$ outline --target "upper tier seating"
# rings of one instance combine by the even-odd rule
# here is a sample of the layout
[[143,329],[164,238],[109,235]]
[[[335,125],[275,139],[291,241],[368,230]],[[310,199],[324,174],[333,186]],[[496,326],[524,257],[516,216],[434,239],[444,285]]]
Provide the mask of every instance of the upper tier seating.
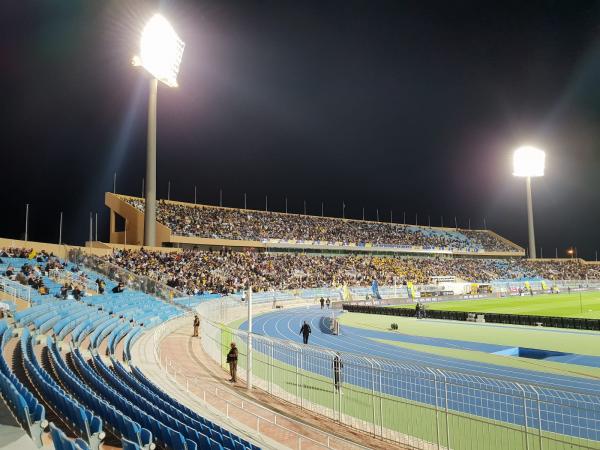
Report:
[[[246,240],[257,241],[276,239],[302,241],[318,241],[326,243],[353,243],[359,246],[372,245],[387,247],[416,246],[429,250],[438,249],[472,251],[493,251],[516,252],[520,249],[486,231],[478,231],[428,227],[313,216],[206,206],[159,201],[157,209],[157,220],[171,229],[175,235],[222,239]],[[143,212],[145,208],[144,199],[123,197],[129,203]]]

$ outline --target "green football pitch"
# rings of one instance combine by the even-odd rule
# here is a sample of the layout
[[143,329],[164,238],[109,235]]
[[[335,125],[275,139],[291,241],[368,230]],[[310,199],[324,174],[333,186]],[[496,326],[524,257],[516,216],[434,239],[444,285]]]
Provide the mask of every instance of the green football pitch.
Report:
[[[459,311],[489,313],[534,315],[562,317],[575,317],[600,319],[600,292],[592,291],[582,292],[552,294],[516,296],[475,300],[468,300],[428,303],[426,308],[437,310]],[[414,308],[414,305],[399,305],[403,308]]]

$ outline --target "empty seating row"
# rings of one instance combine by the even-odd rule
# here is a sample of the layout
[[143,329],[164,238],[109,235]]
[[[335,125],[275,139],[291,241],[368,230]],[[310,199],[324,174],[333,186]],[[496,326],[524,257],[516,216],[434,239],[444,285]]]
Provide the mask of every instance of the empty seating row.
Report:
[[[81,381],[71,370],[61,356],[55,342],[48,336],[48,347],[50,354],[50,359],[54,369],[61,381],[81,402],[87,406],[102,418],[105,424],[123,443],[127,442],[132,443],[139,448],[151,450],[156,446],[152,441],[152,435],[150,431],[142,427],[136,422],[129,417],[121,410],[117,408],[106,400],[86,384]],[[81,373],[82,368],[79,360],[76,355],[72,352],[74,364]]]
[[116,348],[117,344],[129,333],[132,328],[131,324],[125,323],[115,329],[109,336],[108,341],[108,346],[107,350],[109,355],[114,355]]
[[89,446],[81,439],[72,440],[67,437],[63,432],[52,423],[50,425],[50,431],[55,450],[89,450]]
[[[44,315],[52,311],[59,306],[55,304],[59,301],[50,299],[50,301],[42,305],[38,305],[24,310],[16,313],[14,317],[16,323],[21,326],[27,326],[32,323],[35,319]],[[68,306],[72,304],[69,300]]]
[[[191,417],[197,418],[200,422],[204,421],[204,424],[208,425],[210,424],[215,429],[223,431],[219,426],[200,416],[195,412],[172,397],[171,397],[146,377],[138,367],[131,366],[131,374],[144,386],[153,392],[167,402],[170,403],[185,414]],[[259,447],[240,438],[238,438],[243,445],[254,450],[258,450]]]
[[194,450],[198,447],[192,442],[187,442],[180,433],[164,425],[160,421],[144,412],[136,405],[130,401],[124,398],[114,389],[105,382],[86,362],[78,349],[76,349],[72,352],[74,361],[78,369],[89,385],[111,404],[116,408],[138,423],[151,433],[152,436],[163,445],[173,448]]
[[93,315],[89,318],[84,320],[78,325],[74,329],[71,334],[71,341],[76,345],[80,345],[87,336],[103,323],[110,320],[111,318],[108,314],[100,311],[99,310],[96,316]]
[[54,336],[58,336],[59,339],[64,339],[67,335],[73,331],[75,327],[85,320],[90,318],[93,316],[97,317],[98,313],[97,310],[93,310],[90,308],[86,308],[71,316],[62,319],[57,322],[53,327]]
[[[106,394],[112,397],[111,402],[129,409],[131,416],[138,420],[149,428],[157,439],[164,445],[171,448],[176,448],[184,450],[193,450],[198,449],[195,441],[186,436],[193,434],[193,430],[182,430],[180,425],[177,421],[169,419],[168,415],[155,406],[151,404],[144,399],[134,394],[103,364],[98,356],[93,358],[94,365],[103,378],[95,372],[93,372],[95,380],[95,388],[99,389],[108,385],[110,389],[104,389]],[[187,431],[186,435],[181,431]],[[78,349],[74,351],[78,354]]]
[[124,340],[123,353],[123,359],[127,361],[131,361],[131,348],[137,339],[141,336],[142,328],[138,327],[135,327],[127,334]]
[[55,325],[66,320],[72,320],[76,317],[81,313],[89,312],[89,308],[83,304],[75,304],[74,306],[62,308],[57,311],[54,316],[47,316],[45,321],[41,321],[41,318],[34,322],[36,329],[39,333],[43,334],[47,333],[51,329],[53,329]]
[[[210,439],[216,441],[226,449],[235,450],[239,450],[252,449],[251,444],[208,420],[187,408],[179,408],[170,401],[165,400],[143,384],[133,376],[117,361],[112,359],[113,369],[126,384],[132,392],[130,395],[138,396],[147,399],[149,403],[156,406],[160,410],[168,414],[173,418],[188,426],[193,430],[199,431],[200,436],[196,436],[205,444],[210,443]],[[102,372],[109,374],[111,373],[107,367],[102,368],[103,363],[99,358],[95,358],[94,362],[101,368]],[[203,444],[198,447],[203,449]]]
[[110,334],[115,328],[122,324],[121,320],[117,317],[113,317],[95,329],[90,336],[90,349],[97,349],[106,336]]
[[29,434],[34,442],[38,447],[42,447],[42,435],[43,431],[48,425],[45,415],[45,409],[32,394],[18,379],[12,371],[9,366],[3,355],[5,346],[12,335],[12,329],[8,327],[6,321],[4,320],[0,322],[0,391],[10,409],[21,425]]
[[24,366],[32,383],[40,392],[46,401],[63,420],[82,438],[86,441],[93,450],[98,450],[105,436],[102,426],[102,420],[80,404],[72,397],[63,390],[54,380],[40,365],[33,351],[33,340],[27,328],[24,328],[21,338],[21,348]]

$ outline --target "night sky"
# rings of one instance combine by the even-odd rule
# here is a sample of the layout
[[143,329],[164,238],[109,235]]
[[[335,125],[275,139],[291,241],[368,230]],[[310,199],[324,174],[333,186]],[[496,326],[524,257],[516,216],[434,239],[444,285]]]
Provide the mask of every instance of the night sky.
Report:
[[193,201],[194,184],[198,187],[198,202],[218,204],[221,187],[225,206],[243,206],[243,193],[247,191],[249,207],[263,209],[268,194],[269,209],[283,210],[286,195],[291,211],[302,212],[304,199],[310,213],[318,214],[323,200],[326,215],[341,216],[344,200],[347,217],[361,218],[363,205],[368,219],[374,219],[378,207],[381,219],[399,221],[414,223],[417,212],[419,223],[452,224],[456,215],[460,226],[482,227],[485,216],[488,227],[524,246],[527,241],[525,181],[512,176],[512,149],[524,143],[547,150],[546,177],[534,180],[534,210],[538,245],[545,256],[564,255],[566,247],[576,245],[580,256],[593,259],[600,244],[597,229],[600,219],[600,4],[586,1],[466,2],[346,1],[166,1],[161,4],[138,1],[108,1],[26,0],[7,2],[0,17],[1,139],[0,237],[22,238],[26,203],[30,203],[30,240],[57,242],[59,211],[64,211],[64,241],[80,245],[87,237],[89,211],[100,212],[100,240],[108,239],[108,212],[103,203],[103,193],[113,188],[113,172],[117,172],[117,192],[139,196],[145,171],[147,76],[129,62],[138,49],[140,28],[158,8],[172,23],[186,44],[177,90],[161,86],[158,95],[158,197],[164,199],[171,179],[171,200]]

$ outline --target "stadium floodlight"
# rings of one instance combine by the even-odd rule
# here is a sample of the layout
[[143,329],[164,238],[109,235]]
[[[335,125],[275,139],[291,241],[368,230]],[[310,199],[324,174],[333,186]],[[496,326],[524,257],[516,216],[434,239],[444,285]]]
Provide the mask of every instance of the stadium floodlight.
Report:
[[520,177],[539,177],[544,175],[545,163],[545,152],[536,148],[527,146],[519,147],[514,153],[513,158],[513,175]]
[[147,23],[142,32],[140,44],[140,55],[134,57],[132,61],[133,65],[143,67],[151,75],[149,96],[148,111],[147,155],[145,185],[144,246],[156,246],[156,117],[158,84],[158,80],[170,87],[178,87],[177,78],[185,44],[179,37],[169,22],[161,14],[155,14]]
[[529,256],[532,260],[536,258],[536,253],[534,229],[531,184],[531,177],[540,177],[544,175],[545,165],[545,152],[534,147],[527,146],[523,146],[514,151],[513,158],[513,175],[519,177],[526,177],[527,199],[528,221],[529,247]]
[[143,29],[140,44],[140,55],[133,58],[133,64],[144,67],[153,77],[171,87],[178,87],[177,78],[185,44],[179,37],[169,22],[161,14],[155,14],[148,22]]

